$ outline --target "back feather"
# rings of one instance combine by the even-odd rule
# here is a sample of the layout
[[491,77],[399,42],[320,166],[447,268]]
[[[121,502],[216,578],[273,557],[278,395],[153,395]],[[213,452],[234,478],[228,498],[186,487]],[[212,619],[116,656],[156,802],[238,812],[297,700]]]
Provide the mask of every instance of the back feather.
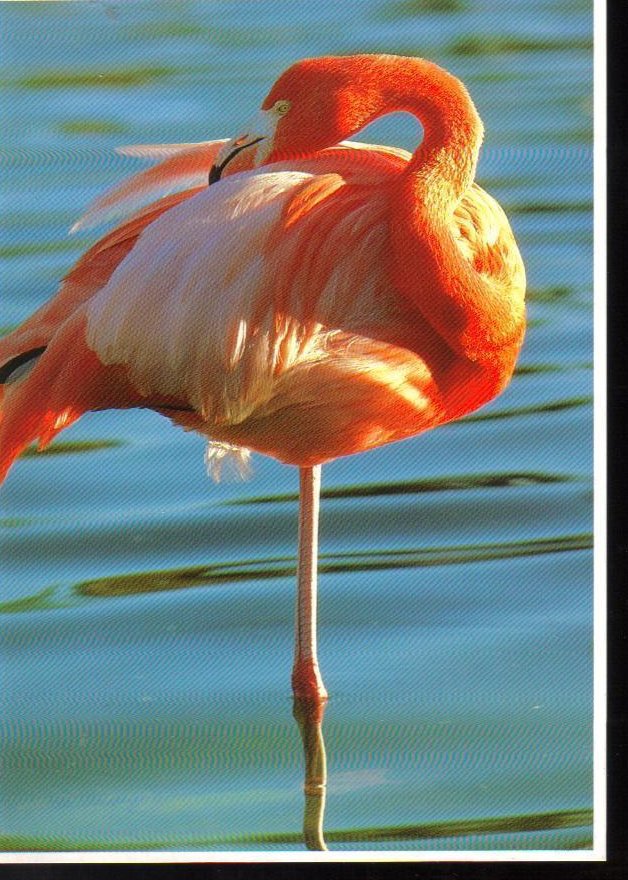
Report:
[[165,160],[124,180],[96,199],[82,216],[70,229],[71,233],[96,226],[132,212],[158,196],[163,196],[187,188],[207,185],[209,172],[220,149],[227,140],[190,144],[156,146],[144,146],[123,148],[118,151],[130,155],[149,158],[167,155]]
[[[72,229],[85,228],[145,205],[127,220],[100,239],[81,257],[65,278],[57,295],[47,302],[14,331],[0,340],[0,483],[17,455],[36,438],[42,448],[60,431],[89,409],[126,405],[135,392],[119,377],[114,380],[109,369],[104,389],[98,392],[92,378],[105,370],[95,354],[87,348],[84,340],[82,307],[105,285],[119,264],[133,248],[144,229],[165,211],[207,186],[207,176],[223,140],[204,144],[129,148],[135,155],[147,156],[168,155],[165,161],[126,180],[99,198]],[[164,191],[172,193],[148,205],[144,203]]]

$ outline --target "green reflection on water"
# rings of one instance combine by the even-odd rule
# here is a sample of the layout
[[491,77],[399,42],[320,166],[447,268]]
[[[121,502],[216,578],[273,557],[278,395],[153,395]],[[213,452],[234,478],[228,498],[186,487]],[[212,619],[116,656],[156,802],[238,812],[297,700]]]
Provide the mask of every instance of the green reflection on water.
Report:
[[65,71],[56,69],[22,78],[13,83],[20,87],[34,90],[39,89],[70,88],[74,89],[82,87],[94,88],[125,87],[144,85],[171,75],[177,72],[177,68],[164,66],[147,66],[142,67],[101,71]]
[[38,450],[35,445],[27,447],[22,453],[20,457],[31,457],[73,454],[91,452],[120,447],[125,445],[125,441],[118,439],[103,440],[61,441],[54,443],[42,450]]
[[[573,369],[571,365],[568,367],[557,364],[521,364],[516,367],[514,375],[519,376],[542,374],[557,372],[564,372]],[[591,364],[583,364],[579,367],[582,369],[591,369]]]
[[451,13],[463,11],[468,4],[464,0],[398,0],[398,2],[389,3],[385,4],[378,17],[384,20],[394,20],[403,17],[407,17],[420,16],[426,13],[434,12],[439,13]]
[[520,416],[562,411],[568,409],[591,405],[594,399],[590,396],[581,396],[547,403],[538,405],[533,405],[480,413],[471,415],[450,424],[453,425],[460,425],[472,422],[496,420],[511,418]]
[[72,603],[66,603],[52,600],[57,592],[57,587],[53,586],[43,589],[34,595],[18,599],[5,601],[0,603],[0,613],[15,613],[48,610],[64,607]]
[[36,521],[32,518],[14,516],[16,517],[4,517],[0,518],[0,528],[18,528],[30,525]]
[[[588,533],[510,542],[396,550],[381,550],[320,554],[319,573],[351,573],[406,568],[415,568],[470,563],[587,549],[592,548],[592,536]],[[282,556],[233,562],[224,562],[205,565],[109,576],[80,582],[73,587],[76,595],[102,598],[189,588],[242,581],[295,577],[296,565],[293,557]]]
[[504,208],[511,214],[566,213],[582,213],[591,214],[593,207],[593,202],[586,200],[581,201],[567,202],[546,202],[538,201],[505,205]]
[[57,130],[62,133],[69,134],[118,134],[126,131],[127,127],[120,123],[111,121],[94,119],[75,119],[60,122],[57,126]]
[[[524,833],[590,826],[593,818],[593,810],[583,808],[540,813],[489,818],[446,821],[397,826],[327,830],[324,837],[328,843],[371,841],[420,840],[501,833]],[[144,841],[75,841],[68,838],[36,838],[21,836],[0,836],[0,847],[6,851],[18,851],[155,850],[166,848],[192,848],[196,849],[231,846],[235,848],[250,844],[300,844],[303,838],[301,832],[275,832],[277,833],[245,834],[213,838],[181,839],[176,835],[166,843],[162,840]],[[590,836],[583,834],[578,843],[583,848],[592,846]]]
[[538,289],[528,289],[526,293],[526,298],[528,301],[543,302],[554,302],[562,300],[573,294],[574,289],[565,285],[556,285]]
[[128,37],[135,39],[159,39],[189,37],[200,37],[209,38],[212,34],[212,29],[202,24],[198,24],[191,22],[169,20],[162,22],[145,22],[140,26],[133,26],[128,28],[126,32]]
[[490,55],[520,52],[582,50],[591,52],[593,48],[593,40],[587,37],[545,37],[541,38],[523,37],[512,35],[490,35],[484,34],[480,36],[469,35],[454,42],[450,48],[452,54],[466,56]]
[[[390,481],[374,483],[361,483],[357,485],[325,488],[321,492],[321,499],[332,499],[440,492],[492,488],[504,488],[570,482],[576,478],[570,476],[537,472],[509,472],[497,474],[468,474],[457,476],[448,476],[401,481]],[[229,500],[224,502],[224,506],[294,502],[298,500],[298,493],[284,493]]]
[[84,246],[82,242],[77,240],[73,240],[57,239],[57,240],[30,242],[24,242],[13,245],[8,245],[0,247],[0,257],[7,259],[12,258],[18,258],[29,256],[71,251],[75,250],[78,251]]

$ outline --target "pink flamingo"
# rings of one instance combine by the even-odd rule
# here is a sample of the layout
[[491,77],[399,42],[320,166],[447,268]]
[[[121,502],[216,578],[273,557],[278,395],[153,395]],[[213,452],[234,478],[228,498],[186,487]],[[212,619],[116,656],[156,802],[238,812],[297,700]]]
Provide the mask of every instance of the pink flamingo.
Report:
[[[77,226],[86,226],[126,211],[127,219],[93,245],[66,276],[57,295],[0,343],[0,377],[4,394],[0,441],[0,477],[28,443],[38,438],[40,447],[90,409],[148,407],[209,438],[216,468],[226,450],[241,458],[253,449],[300,468],[300,524],[295,655],[292,680],[295,697],[321,703],[327,698],[316,657],[316,575],[318,503],[321,463],[417,434],[467,414],[494,398],[509,383],[525,331],[525,270],[505,214],[495,200],[473,182],[484,128],[465,87],[458,79],[428,60],[387,55],[309,58],[291,66],[274,84],[255,121],[234,139],[199,144],[133,148],[126,152],[167,158],[99,198]],[[345,141],[373,120],[392,111],[407,111],[419,118],[425,135],[415,152]]]

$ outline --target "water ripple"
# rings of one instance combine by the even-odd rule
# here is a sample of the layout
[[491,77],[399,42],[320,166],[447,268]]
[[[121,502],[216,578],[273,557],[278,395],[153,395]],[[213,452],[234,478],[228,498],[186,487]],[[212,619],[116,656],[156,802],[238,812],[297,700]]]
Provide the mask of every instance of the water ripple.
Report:
[[[424,840],[475,835],[502,834],[517,834],[569,828],[586,828],[593,823],[593,811],[587,808],[560,810],[539,813],[474,819],[466,819],[392,826],[325,830],[325,838],[328,843],[374,841]],[[0,846],[6,851],[76,851],[95,850],[104,851],[112,849],[128,851],[139,850],[159,850],[165,847],[177,849],[206,849],[232,847],[236,849],[253,844],[263,845],[302,844],[303,836],[298,832],[252,833],[214,838],[186,839],[178,835],[169,837],[166,844],[163,840],[129,841],[108,841],[100,839],[97,844],[90,841],[77,841],[70,838],[32,837],[6,835],[0,838]],[[590,846],[590,834],[585,834],[579,845],[583,848]]]
[[[362,483],[357,485],[323,488],[321,492],[321,499],[333,499],[390,495],[411,494],[483,489],[504,488],[572,482],[576,479],[572,476],[539,472],[507,472],[494,474],[469,474],[412,480],[371,483]],[[240,506],[254,504],[298,502],[298,493],[284,493],[233,499],[223,502],[223,506]]]
[[57,441],[44,449],[40,450],[35,446],[27,447],[22,453],[20,457],[25,458],[42,456],[65,455],[69,454],[86,453],[108,449],[117,448],[126,445],[125,440],[113,439],[64,441]]
[[[334,574],[461,564],[591,549],[592,537],[589,533],[519,541],[396,550],[372,550],[321,554],[319,568],[321,574]],[[74,586],[75,595],[94,597],[108,597],[176,590],[239,582],[294,577],[296,573],[295,558],[288,556],[276,556],[267,558],[215,563],[204,565],[109,576],[83,581]],[[31,610],[33,604],[16,608],[16,602],[27,603],[27,599],[0,604],[0,611]],[[37,594],[48,602],[51,594]]]

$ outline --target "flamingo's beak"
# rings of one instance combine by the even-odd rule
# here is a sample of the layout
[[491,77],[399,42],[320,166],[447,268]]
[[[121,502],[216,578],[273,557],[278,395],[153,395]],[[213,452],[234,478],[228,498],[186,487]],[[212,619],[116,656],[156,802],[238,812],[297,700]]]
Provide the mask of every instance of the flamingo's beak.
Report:
[[217,157],[216,163],[211,167],[208,181],[210,185],[219,180],[224,169],[229,162],[238,154],[242,151],[256,144],[265,139],[265,136],[259,136],[253,139],[243,140],[243,138],[236,138],[223,147]]
[[[263,141],[269,141],[273,134],[276,122],[268,112],[261,111],[246,129],[246,133],[229,140],[221,149],[216,157],[216,160],[209,173],[209,185],[218,181],[228,163],[237,155],[244,150],[254,146]],[[270,142],[262,148],[258,147],[255,152],[255,165],[260,164],[269,152],[272,142]]]

